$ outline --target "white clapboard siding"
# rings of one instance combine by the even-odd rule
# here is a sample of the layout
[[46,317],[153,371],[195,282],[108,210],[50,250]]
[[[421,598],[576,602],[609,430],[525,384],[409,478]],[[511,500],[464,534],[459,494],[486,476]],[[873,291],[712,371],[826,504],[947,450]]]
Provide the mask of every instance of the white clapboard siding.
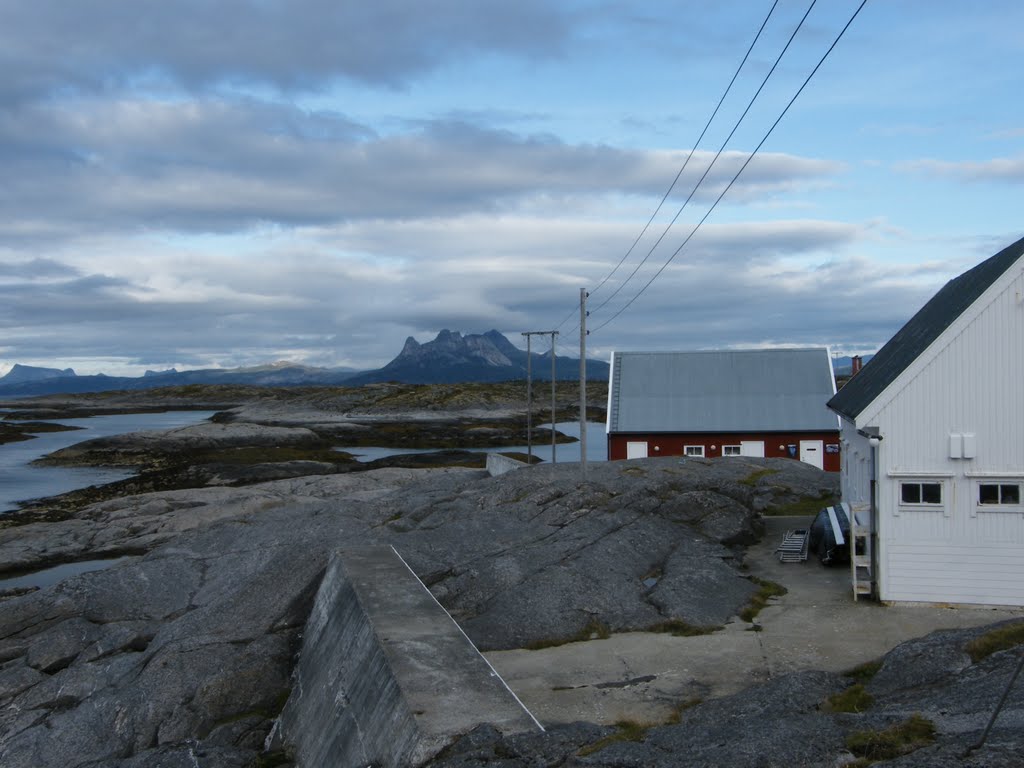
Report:
[[[972,603],[998,605],[1024,605],[1024,514],[980,509],[977,503],[977,482],[1002,477],[1024,483],[1024,277],[1017,265],[994,284],[900,375],[869,409],[864,422],[878,427],[883,437],[878,449],[880,598],[890,601]],[[940,512],[899,507],[899,483],[910,480],[943,483],[944,507]],[[950,435],[973,434],[977,452],[970,458],[950,458]]]

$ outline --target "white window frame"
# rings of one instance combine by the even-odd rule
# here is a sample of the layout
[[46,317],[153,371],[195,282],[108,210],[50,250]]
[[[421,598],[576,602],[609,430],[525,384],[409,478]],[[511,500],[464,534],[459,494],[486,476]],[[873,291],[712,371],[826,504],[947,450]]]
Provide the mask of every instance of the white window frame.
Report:
[[[737,457],[742,455],[742,447],[739,443],[734,445],[722,445],[722,456],[737,456]],[[731,448],[735,452],[729,452]]]
[[705,455],[705,445],[684,445],[684,457],[703,458]]
[[[976,479],[974,483],[973,495],[972,516],[979,512],[988,513],[1005,513],[1024,514],[1024,483],[1018,478],[985,477]],[[1000,501],[983,503],[981,499],[981,488],[985,486],[997,486]],[[1014,486],[1017,490],[1017,501],[1013,503],[1004,503],[1002,499],[1003,487]]]
[[[945,480],[935,477],[910,477],[899,479],[897,483],[897,511],[932,511],[941,513],[947,517],[949,513],[947,501],[948,497]],[[932,485],[939,487],[940,502],[919,501],[915,502],[904,501],[904,486],[918,485],[919,498],[923,498],[924,494],[923,486]]]

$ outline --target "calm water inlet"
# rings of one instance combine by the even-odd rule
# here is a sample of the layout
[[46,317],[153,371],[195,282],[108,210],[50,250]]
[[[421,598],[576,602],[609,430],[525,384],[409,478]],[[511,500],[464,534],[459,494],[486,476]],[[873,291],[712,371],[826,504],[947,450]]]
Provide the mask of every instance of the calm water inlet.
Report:
[[[359,446],[357,447],[338,447],[334,449],[352,454],[357,460],[364,463],[395,455],[436,452],[428,448],[411,449],[380,446]],[[604,422],[587,422],[587,461],[607,461],[607,441]],[[535,457],[547,462],[552,461],[552,446],[550,440],[550,424],[537,426],[542,432],[532,446],[532,452]],[[555,459],[559,462],[580,462],[581,446],[579,442],[556,444],[555,449]],[[493,453],[507,453],[511,452],[528,453],[526,445],[481,448],[469,447],[460,449],[476,452]],[[580,432],[580,422],[559,422],[556,426],[558,431],[568,436],[579,438]]]
[[18,508],[17,502],[56,495],[92,485],[107,483],[133,476],[132,470],[83,467],[55,467],[32,465],[32,461],[60,449],[91,439],[139,431],[171,429],[203,422],[213,415],[215,411],[173,411],[160,413],[124,414],[60,420],[54,422],[81,428],[72,431],[40,434],[34,439],[0,445],[0,513]]

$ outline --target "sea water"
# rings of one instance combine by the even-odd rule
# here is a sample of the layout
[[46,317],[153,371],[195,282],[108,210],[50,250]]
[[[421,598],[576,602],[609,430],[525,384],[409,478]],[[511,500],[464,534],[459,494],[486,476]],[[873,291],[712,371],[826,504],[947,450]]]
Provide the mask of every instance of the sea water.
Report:
[[17,502],[52,496],[93,485],[103,484],[126,478],[134,474],[133,470],[90,467],[60,467],[33,465],[32,461],[60,449],[91,439],[139,431],[170,429],[200,423],[213,415],[215,411],[170,411],[161,413],[125,414],[58,420],[54,423],[81,428],[72,431],[43,433],[32,439],[0,445],[0,513],[18,508]]
[[[354,447],[338,447],[334,450],[350,453],[360,462],[368,462],[394,455],[398,455],[437,452],[429,448],[399,448],[383,446],[358,446]],[[604,422],[587,422],[587,461],[607,461],[607,442]],[[532,452],[534,456],[546,462],[552,461],[552,447],[550,439],[550,424],[537,426],[537,429],[543,431],[532,444]],[[554,457],[557,462],[579,462],[581,455],[581,442],[577,442],[556,444]],[[528,446],[524,445],[479,448],[475,447],[457,447],[453,450],[492,453],[528,453]],[[580,434],[580,422],[560,422],[555,425],[557,430],[563,434],[579,439]]]

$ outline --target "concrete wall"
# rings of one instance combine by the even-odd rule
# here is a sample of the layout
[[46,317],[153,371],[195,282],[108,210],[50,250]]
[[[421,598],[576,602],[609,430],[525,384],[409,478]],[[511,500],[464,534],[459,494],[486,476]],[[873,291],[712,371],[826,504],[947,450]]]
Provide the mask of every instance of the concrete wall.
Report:
[[410,768],[427,760],[457,736],[482,723],[490,723],[507,733],[541,728],[419,580],[390,546],[336,552],[327,570],[305,630],[293,689],[274,734],[292,751],[300,768],[330,768],[374,765],[383,768]]
[[[335,556],[329,565],[304,631],[303,645],[291,695],[281,716],[279,734],[292,748],[300,766],[367,766],[379,755],[388,754],[387,765],[394,765],[413,750],[416,740],[415,724],[371,625],[345,572],[341,559]],[[364,730],[359,721],[368,721],[376,725]]]
[[487,453],[486,468],[491,477],[497,476],[513,470],[528,466],[527,463],[505,456],[498,454]]

